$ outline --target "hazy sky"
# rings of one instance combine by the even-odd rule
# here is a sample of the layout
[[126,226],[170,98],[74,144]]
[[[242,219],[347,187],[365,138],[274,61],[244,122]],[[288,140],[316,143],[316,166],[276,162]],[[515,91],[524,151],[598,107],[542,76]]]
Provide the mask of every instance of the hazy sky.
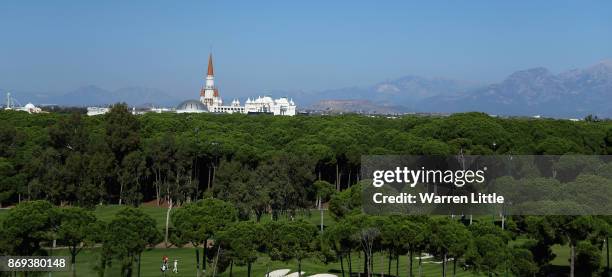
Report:
[[514,71],[537,66],[545,66],[555,72],[589,65],[612,56],[612,1],[376,1],[173,1],[121,1],[1,0],[0,5],[0,88],[36,91],[68,91],[80,86],[92,84],[109,89],[131,86],[153,87],[181,96],[198,95],[211,45],[214,53],[217,81],[223,97],[254,95],[273,89],[299,89],[312,90],[368,84],[405,75],[440,76],[486,82],[500,80]]

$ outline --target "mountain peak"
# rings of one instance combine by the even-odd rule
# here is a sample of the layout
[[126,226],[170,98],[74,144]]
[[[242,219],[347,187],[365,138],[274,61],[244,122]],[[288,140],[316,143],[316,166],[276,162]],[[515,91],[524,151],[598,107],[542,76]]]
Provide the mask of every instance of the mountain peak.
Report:
[[582,71],[587,74],[592,78],[601,79],[608,79],[612,77],[612,60],[608,59],[610,60],[603,60],[598,63],[587,68]]
[[93,90],[98,91],[105,90],[95,85],[91,84],[88,85],[84,85],[79,87],[74,91],[89,91]]
[[519,78],[536,76],[540,76],[551,75],[550,71],[546,68],[542,67],[534,67],[536,68],[532,68],[515,72],[510,75],[509,78]]
[[508,76],[504,83],[518,83],[533,82],[537,82],[545,80],[549,80],[551,76],[553,76],[549,70],[543,67],[537,67],[529,69],[514,72],[509,76]]

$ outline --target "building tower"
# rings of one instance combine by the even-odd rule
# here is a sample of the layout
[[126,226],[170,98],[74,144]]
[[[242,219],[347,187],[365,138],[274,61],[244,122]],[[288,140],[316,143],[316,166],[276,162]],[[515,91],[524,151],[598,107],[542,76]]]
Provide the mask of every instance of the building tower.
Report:
[[6,104],[5,109],[8,110],[12,109],[14,105],[13,100],[12,100],[10,92],[7,92],[6,97]]
[[6,97],[6,104],[5,108],[8,109],[10,109],[11,104],[10,101],[10,92],[7,92]]
[[213,107],[222,105],[222,101],[219,95],[218,89],[214,83],[214,74],[213,65],[212,52],[209,56],[207,75],[205,79],[205,84],[200,93],[200,101],[208,107],[209,111],[213,111]]

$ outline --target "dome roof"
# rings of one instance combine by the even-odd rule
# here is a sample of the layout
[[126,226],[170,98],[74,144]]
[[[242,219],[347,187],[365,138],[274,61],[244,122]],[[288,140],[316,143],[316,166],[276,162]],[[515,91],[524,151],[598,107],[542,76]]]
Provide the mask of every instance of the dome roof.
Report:
[[203,112],[207,111],[207,109],[205,105],[199,101],[197,100],[186,100],[178,105],[176,108],[177,112]]

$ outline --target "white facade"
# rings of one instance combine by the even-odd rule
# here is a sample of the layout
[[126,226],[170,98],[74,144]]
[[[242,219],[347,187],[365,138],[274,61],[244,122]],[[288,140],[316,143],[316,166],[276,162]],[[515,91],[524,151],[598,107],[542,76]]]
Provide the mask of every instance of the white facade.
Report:
[[[200,91],[200,96],[199,100],[187,100],[181,103],[175,109],[159,108],[152,107],[151,109],[138,111],[133,110],[133,114],[139,114],[149,112],[153,112],[160,113],[164,112],[187,113],[203,113],[207,112],[216,113],[227,113],[231,114],[236,113],[242,114],[255,113],[269,113],[275,115],[295,116],[297,113],[294,101],[285,97],[274,99],[269,96],[261,96],[254,99],[248,98],[243,107],[238,99],[233,99],[230,105],[223,105],[223,101],[215,84],[212,55],[209,55],[208,68],[204,84]],[[104,114],[108,112],[110,108],[94,107],[87,107],[87,115],[91,116]]]
[[245,109],[244,107],[240,105],[240,101],[236,99],[234,99],[231,104],[230,106],[226,106],[218,105],[208,106],[208,108],[210,112],[219,113],[231,113],[229,114],[236,113],[245,113]]
[[26,111],[24,112],[33,113],[39,113],[43,112],[41,108],[35,106],[34,104],[30,103],[26,104],[25,106],[21,107],[15,104],[16,100],[12,98],[10,92],[7,92],[6,97],[6,101],[5,110]]
[[296,115],[296,106],[293,101],[285,97],[274,99],[268,96],[261,97],[251,100],[250,98],[246,101],[245,106],[241,106],[239,100],[235,99],[232,102],[230,106],[224,106],[217,87],[215,87],[212,53],[209,58],[207,75],[205,79],[205,86],[201,89],[200,98],[201,103],[207,106],[209,112],[218,113],[271,113],[275,115],[283,115],[292,116]]
[[296,115],[296,106],[294,102],[288,98],[284,97],[277,99],[273,99],[268,96],[261,97],[251,100],[250,98],[246,100],[245,109],[245,113],[271,113],[275,115],[283,115],[292,116]]
[[87,107],[87,115],[90,116],[100,115],[108,113],[110,109],[105,107]]
[[24,111],[30,113],[41,113],[42,111],[42,109],[38,107],[37,107],[31,103],[29,103],[24,106],[25,107],[13,107],[14,110],[20,111]]

